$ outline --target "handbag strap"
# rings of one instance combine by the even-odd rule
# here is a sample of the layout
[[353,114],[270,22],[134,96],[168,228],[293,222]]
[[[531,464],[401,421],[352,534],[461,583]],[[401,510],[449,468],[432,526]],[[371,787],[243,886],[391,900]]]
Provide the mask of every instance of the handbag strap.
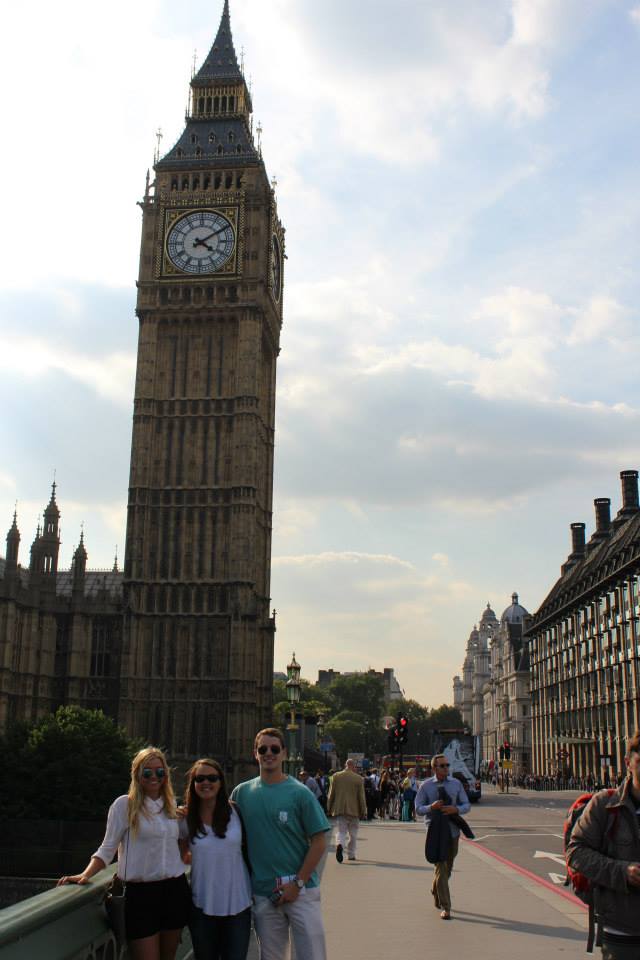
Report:
[[125,854],[124,867],[124,876],[122,880],[123,892],[126,891],[126,871],[127,867],[128,847],[129,843],[130,827],[127,827],[126,836]]

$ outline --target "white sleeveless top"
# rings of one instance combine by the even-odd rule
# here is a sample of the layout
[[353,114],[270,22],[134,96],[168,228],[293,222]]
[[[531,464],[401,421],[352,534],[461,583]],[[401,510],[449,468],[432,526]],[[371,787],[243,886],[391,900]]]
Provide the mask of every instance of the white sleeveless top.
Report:
[[[233,916],[245,910],[252,904],[252,895],[250,877],[242,855],[242,832],[240,819],[236,811],[232,810],[225,837],[218,838],[211,828],[205,825],[205,836],[196,835],[190,842],[192,858],[191,883],[193,903],[206,914],[212,916]],[[189,837],[186,819],[180,822],[180,837]]]

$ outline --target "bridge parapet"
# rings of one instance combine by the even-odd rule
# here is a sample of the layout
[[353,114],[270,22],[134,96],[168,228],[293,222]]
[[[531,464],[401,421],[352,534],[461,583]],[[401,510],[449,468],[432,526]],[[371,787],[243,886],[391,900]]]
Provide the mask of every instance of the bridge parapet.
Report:
[[[85,886],[68,885],[47,891],[0,911],[0,960],[124,960],[128,955],[126,948],[120,950],[108,925],[102,901],[107,887],[116,868],[114,864]],[[176,960],[191,960],[193,953],[189,934],[186,928]]]

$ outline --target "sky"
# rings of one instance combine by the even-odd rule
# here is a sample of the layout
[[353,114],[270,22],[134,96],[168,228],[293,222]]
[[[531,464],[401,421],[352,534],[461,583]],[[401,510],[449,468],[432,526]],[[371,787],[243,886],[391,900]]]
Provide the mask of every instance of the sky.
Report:
[[[584,520],[591,535],[594,497],[610,496],[614,513],[620,506],[620,470],[640,468],[639,218],[640,2],[631,0],[230,0],[234,43],[244,53],[268,174],[277,178],[278,211],[287,229],[283,327],[278,372],[272,595],[277,614],[275,669],[283,669],[294,650],[305,677],[314,680],[320,668],[347,670],[392,667],[406,695],[432,707],[452,700],[452,676],[460,671],[469,634],[488,602],[500,617],[514,590],[531,613],[543,602],[570,550],[569,523]],[[115,550],[123,557],[137,327],[134,310],[144,184],[159,128],[167,151],[182,131],[193,56],[201,63],[217,31],[223,0],[79,2],[36,0],[4,11],[1,44],[3,224],[0,236],[0,523],[8,530],[17,500],[23,565],[55,471],[62,526],[61,566],[68,567],[82,525],[91,568],[111,568]]]

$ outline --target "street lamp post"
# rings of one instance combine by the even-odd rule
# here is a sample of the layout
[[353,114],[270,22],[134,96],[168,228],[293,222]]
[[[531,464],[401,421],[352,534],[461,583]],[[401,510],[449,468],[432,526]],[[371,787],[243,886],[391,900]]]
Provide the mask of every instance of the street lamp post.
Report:
[[287,677],[286,690],[287,700],[290,706],[291,719],[286,729],[289,734],[288,756],[287,767],[289,774],[295,773],[296,755],[295,756],[296,738],[296,732],[298,729],[296,722],[296,707],[300,700],[300,695],[301,691],[300,682],[301,667],[297,662],[293,653],[291,662],[287,667]]
[[326,762],[327,757],[326,756],[327,751],[322,749],[322,740],[325,729],[325,717],[323,713],[319,713],[317,717],[316,727],[318,736],[318,741],[322,755],[323,765],[323,772],[326,772],[327,767]]

